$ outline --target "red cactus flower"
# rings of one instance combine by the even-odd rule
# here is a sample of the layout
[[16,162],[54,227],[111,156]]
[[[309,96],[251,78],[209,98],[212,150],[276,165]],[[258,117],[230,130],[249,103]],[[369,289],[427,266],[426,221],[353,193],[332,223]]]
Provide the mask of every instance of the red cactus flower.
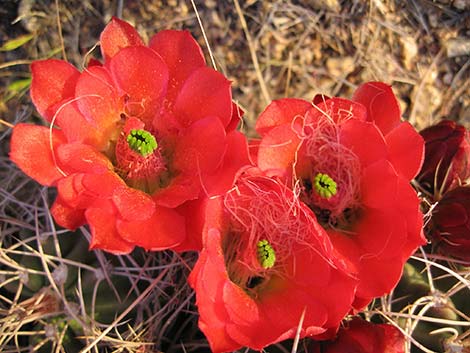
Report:
[[232,351],[244,346],[259,350],[268,345],[294,336],[301,321],[301,337],[323,335],[330,330],[335,331],[344,316],[350,309],[353,298],[356,281],[345,272],[344,266],[336,257],[327,235],[316,221],[313,213],[285,186],[267,177],[245,174],[240,177],[233,190],[222,196],[208,201],[206,211],[206,221],[203,234],[203,247],[198,260],[189,278],[190,285],[195,289],[199,315],[199,326],[206,335],[212,350],[216,352]]
[[256,129],[262,137],[258,154],[258,165],[265,172],[280,178],[300,195],[301,200],[311,208],[327,231],[335,247],[350,263],[351,270],[358,274],[359,284],[356,297],[355,307],[360,308],[372,298],[388,293],[398,282],[404,264],[408,258],[424,240],[422,233],[422,215],[419,209],[419,201],[409,182],[415,176],[422,163],[423,149],[423,140],[408,122],[400,122],[400,114],[397,102],[389,86],[379,82],[372,82],[359,87],[352,100],[338,98],[316,97],[315,104],[298,99],[281,99],[270,104],[258,119]]
[[439,200],[445,192],[465,182],[470,176],[470,133],[466,130],[464,126],[458,124],[453,121],[445,120],[435,125],[428,127],[420,132],[425,141],[425,159],[421,170],[417,178],[421,187],[431,195],[432,195],[434,200]]
[[447,192],[446,192],[433,210],[428,234],[429,234],[434,244],[443,255],[450,256],[466,261],[470,261],[470,185],[457,187]]
[[310,353],[401,353],[405,353],[405,339],[401,332],[395,327],[389,324],[374,324],[358,318],[355,318],[345,324],[347,325],[339,330],[337,337],[334,341],[320,342],[313,343]]
[[70,229],[89,223],[92,233],[91,248],[97,248],[116,253],[127,253],[136,245],[152,250],[178,247],[180,250],[200,247],[200,239],[191,239],[193,227],[186,224],[186,209],[195,209],[184,203],[194,202],[204,193],[223,192],[231,187],[235,173],[241,165],[248,163],[246,142],[243,135],[234,130],[238,112],[231,100],[230,83],[223,75],[206,66],[200,47],[187,31],[164,31],[157,33],[146,47],[134,27],[114,17],[101,34],[101,50],[105,59],[102,65],[96,63],[80,72],[67,62],[53,59],[35,62],[31,65],[32,75],[31,97],[38,111],[51,124],[50,128],[28,124],[18,124],[14,129],[11,142],[11,159],[27,174],[42,184],[57,187],[58,195],[51,212],[58,224]]

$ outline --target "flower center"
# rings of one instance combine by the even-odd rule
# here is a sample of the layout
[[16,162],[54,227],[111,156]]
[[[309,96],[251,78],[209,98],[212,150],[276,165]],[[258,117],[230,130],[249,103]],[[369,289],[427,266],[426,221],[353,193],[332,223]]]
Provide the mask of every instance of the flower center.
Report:
[[346,146],[342,144],[339,132],[340,127],[327,118],[320,118],[310,124],[302,142],[299,164],[301,168],[298,175],[301,182],[301,200],[311,208],[324,228],[338,228],[344,230],[350,229],[352,224],[359,215],[361,167],[358,157]]
[[251,242],[246,231],[239,229],[240,224],[232,223],[231,229],[223,241],[222,246],[226,266],[229,278],[249,295],[255,298],[269,286],[271,277],[276,275],[279,271],[279,264],[276,260],[276,252],[268,239],[263,237],[262,240]]
[[167,164],[167,160],[163,155],[162,143],[157,143],[157,137],[149,131],[143,129],[144,125],[139,119],[130,116],[126,121],[123,131],[117,141],[115,148],[115,167],[116,171],[129,186],[143,191],[152,195],[158,189],[166,186],[170,180]]
[[321,173],[317,173],[314,179],[314,187],[316,192],[320,197],[328,199],[337,194],[337,185],[335,181],[330,177],[326,174]]
[[141,129],[132,129],[127,137],[127,141],[130,148],[144,157],[152,153],[158,146],[157,142],[154,136],[149,132],[145,130]]
[[[314,217],[290,190],[282,184],[272,179],[261,177],[241,176],[237,181],[237,189],[227,193],[223,202],[227,217],[221,244],[228,276],[232,282],[238,286],[247,294],[253,298],[259,298],[266,291],[273,289],[278,280],[282,280],[292,275],[288,270],[293,260],[293,250],[300,244],[307,244],[306,237],[310,237],[309,224],[317,224]],[[310,217],[307,223],[305,217]]]
[[268,240],[265,239],[261,240],[257,243],[257,254],[258,260],[260,264],[264,269],[268,269],[273,267],[275,263],[276,259],[275,251],[274,250],[268,241]]

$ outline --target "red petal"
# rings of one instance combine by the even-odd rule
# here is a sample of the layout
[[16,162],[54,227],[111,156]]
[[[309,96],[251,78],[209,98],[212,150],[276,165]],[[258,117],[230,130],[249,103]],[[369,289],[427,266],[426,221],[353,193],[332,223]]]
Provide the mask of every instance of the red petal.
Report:
[[207,198],[201,198],[185,202],[184,204],[178,207],[176,211],[185,218],[186,230],[186,235],[185,240],[174,249],[174,251],[180,252],[192,250],[201,251],[202,247],[202,232],[204,227]]
[[100,174],[91,174],[75,173],[60,180],[57,185],[59,194],[62,200],[72,207],[85,209],[94,203],[98,199],[110,199],[114,193],[116,189],[125,187],[124,182],[112,172]]
[[58,147],[57,154],[58,159],[64,166],[65,172],[102,173],[113,169],[111,162],[106,157],[91,146],[79,143],[71,143],[69,144],[64,144]]
[[[209,229],[213,228],[218,229],[225,229],[224,208],[224,202],[222,197],[214,197],[216,198],[211,198],[207,200],[205,212],[205,229]],[[203,239],[203,244],[206,241],[204,237],[208,237],[207,232],[202,233]]]
[[81,73],[73,66],[65,61],[53,59],[36,61],[31,64],[32,80],[30,91],[32,100],[39,113],[50,122],[55,112],[56,104],[70,97],[73,97],[76,83]]
[[345,341],[351,339],[362,346],[362,350],[365,350],[370,347],[371,348],[370,352],[377,352],[382,349],[382,345],[379,341],[383,339],[382,330],[379,325],[373,324],[358,318],[354,318],[353,320],[348,323],[348,327],[343,329],[340,332],[340,339],[338,340]]
[[101,174],[84,174],[83,178],[81,181],[82,185],[93,195],[100,198],[111,198],[117,188],[125,187],[123,180],[118,177],[113,171],[109,171]]
[[83,72],[78,81],[75,94],[78,108],[88,122],[97,129],[105,136],[109,134],[111,130],[116,128],[116,124],[120,119],[119,113],[123,108],[122,103],[118,102],[118,94],[114,86],[113,82],[107,69],[99,66],[94,66]]
[[91,57],[88,62],[86,67],[89,68],[95,66],[102,66],[102,65],[101,61],[95,58]]
[[366,121],[367,116],[366,109],[362,104],[346,99],[334,97],[313,106],[306,115],[306,124],[315,123],[318,119],[322,119],[326,118],[332,120],[334,124],[342,124],[352,119],[362,121]]
[[[237,350],[242,347],[239,343],[237,343],[227,334],[225,322],[221,322],[221,325],[213,322],[217,320],[207,314],[205,318],[200,317],[198,325],[200,329],[204,332],[206,336],[210,346],[211,352],[232,352]],[[210,321],[209,325],[206,321]]]
[[[352,306],[354,310],[360,311],[364,310],[366,306],[368,306],[371,302],[373,298],[371,297],[360,297],[356,296],[354,300]],[[362,347],[361,350],[357,353],[362,353]]]
[[[373,324],[357,317],[352,320],[347,322],[340,330],[334,341],[325,343],[321,347],[321,352],[329,353],[341,353],[345,352],[352,353],[404,353],[404,337],[397,328],[388,324]],[[320,352],[320,347],[317,351]]]
[[201,175],[213,172],[221,163],[225,153],[227,146],[226,136],[224,127],[218,117],[210,116],[194,122],[185,132],[185,135],[181,137],[179,142],[175,148],[173,158],[173,167],[177,170],[182,172],[188,177],[197,178]]
[[401,177],[399,180],[398,188],[397,209],[399,209],[402,217],[406,220],[407,232],[407,241],[401,254],[408,257],[415,252],[418,246],[426,244],[426,240],[423,233],[423,215],[420,209],[420,200],[416,192],[411,185],[408,179]]
[[249,157],[252,162],[253,160],[254,165],[258,165],[258,161],[259,147],[261,143],[261,140],[259,139],[249,139],[248,142]]
[[235,177],[236,177],[238,171],[243,167],[252,165],[248,155],[248,147],[246,137],[241,133],[237,131],[232,131],[227,136],[227,148],[222,165],[218,168],[217,172],[206,177],[204,177],[204,181],[205,189],[209,195],[220,195],[228,191],[233,186]]
[[377,161],[387,159],[387,147],[383,136],[375,124],[351,119],[346,122],[341,126],[340,135],[340,143],[351,149],[354,154],[358,157],[363,168],[364,168]]
[[57,224],[61,226],[70,230],[74,230],[79,227],[85,224],[86,222],[84,214],[84,210],[78,210],[74,208],[70,207],[65,203],[58,197],[51,208],[51,213],[55,220]]
[[124,221],[143,221],[147,220],[155,214],[155,203],[149,195],[139,190],[133,189],[123,185],[115,189],[112,197],[114,204],[119,212]]
[[364,84],[357,89],[354,94],[352,99],[364,105],[367,109],[368,116],[366,121],[371,121],[378,125],[379,128],[382,132],[385,135],[400,123],[400,109],[397,101],[390,86],[381,82],[370,82]]
[[224,127],[228,125],[231,119],[232,113],[232,105],[230,83],[222,74],[208,67],[201,67],[192,73],[184,83],[174,105],[174,112],[181,123],[185,126],[190,126],[196,121],[209,116],[215,116],[219,118]]
[[49,130],[46,127],[20,123],[14,127],[11,139],[11,147],[10,157],[12,161],[18,165],[23,172],[40,183],[49,186],[55,184],[58,180],[65,176],[59,170],[57,165],[58,161],[54,160],[57,155],[57,147],[65,143],[65,139],[60,131],[52,129],[52,143],[55,152],[54,156],[51,150]]
[[126,114],[137,117],[149,125],[160,109],[163,97],[167,90],[168,78],[168,69],[162,58],[155,52],[147,47],[139,46],[125,48],[118,52],[110,61],[109,67],[118,86],[122,90],[128,95],[126,106]]
[[260,169],[265,171],[272,170],[280,170],[281,174],[285,172],[290,173],[292,172],[292,166],[296,158],[296,154],[299,148],[300,140],[296,132],[292,130],[291,124],[285,124],[276,127],[267,132],[263,138],[259,147],[258,156],[258,165]]
[[107,201],[93,205],[96,207],[89,208],[86,210],[85,215],[87,222],[90,226],[92,237],[90,245],[90,249],[100,249],[117,255],[120,254],[126,254],[132,251],[135,245],[129,243],[122,239],[116,228],[116,216],[111,202]]
[[[321,301],[296,287],[286,283],[289,287],[284,288],[278,287],[276,291],[272,291],[264,293],[259,305],[262,312],[265,322],[271,322],[272,327],[270,331],[273,336],[268,342],[264,341],[264,345],[271,343],[274,339],[278,340],[282,335],[284,339],[293,338],[303,311],[306,309],[304,323],[308,321],[308,326],[316,326],[321,331],[325,330],[323,326],[326,322],[328,318],[328,313],[327,309],[321,302]],[[259,345],[263,342],[259,340]]]
[[204,246],[203,251],[205,250],[207,254],[206,261],[204,268],[201,272],[200,280],[202,285],[201,287],[205,292],[204,294],[209,300],[214,301],[222,299],[223,293],[223,288],[228,280],[228,275],[226,271],[221,245],[221,235],[219,230],[212,228],[205,231],[203,242]]
[[61,199],[71,207],[78,209],[85,209],[91,206],[101,199],[110,199],[113,195],[115,190],[125,187],[124,182],[112,172],[100,174],[90,174],[76,173],[61,179],[57,184],[57,188]]
[[325,103],[328,99],[332,98],[323,94],[316,94],[313,99],[312,102],[314,105],[318,105],[322,103]]
[[[313,251],[306,247],[303,248],[298,246],[295,251],[302,252],[302,256],[295,257],[295,258],[290,265],[289,272],[295,273],[294,281],[308,287],[312,286],[321,287],[326,287],[331,280],[334,270],[331,265],[324,260],[317,252]],[[323,235],[328,238],[327,234]]]
[[404,261],[401,255],[394,258],[388,258],[385,262],[382,258],[370,257],[362,259],[360,263],[359,276],[359,287],[358,285],[356,296],[360,298],[362,302],[367,301],[373,298],[379,297],[390,292],[397,284],[401,276],[405,259]]
[[233,351],[241,347],[241,344],[231,339],[226,330],[227,321],[228,317],[223,302],[223,288],[228,279],[225,269],[223,256],[220,246],[220,234],[218,230],[214,229],[210,229],[206,234],[205,245],[193,270],[191,273],[188,281],[195,290],[196,294],[196,301],[200,315],[199,320],[199,327],[205,334],[209,342],[212,351],[217,352],[224,352]]
[[[308,246],[301,246],[293,252],[301,253],[303,256],[296,256],[292,263],[292,273],[294,274],[291,285],[302,287],[310,298],[309,304],[312,301],[322,304],[327,310],[328,315],[327,322],[322,328],[327,328],[336,327],[350,310],[350,306],[353,300],[357,281],[349,274],[350,268],[347,269],[348,273],[342,271],[334,267],[336,258],[332,258],[330,254],[321,254],[314,250]],[[304,326],[315,326],[319,324],[314,317],[305,316]],[[327,234],[323,231],[323,236],[329,241]]]
[[227,132],[235,130],[242,121],[242,118],[244,114],[244,111],[236,104],[232,102],[232,115],[231,119],[229,123],[226,127]]
[[138,33],[132,25],[115,17],[113,17],[110,23],[105,28],[101,34],[100,39],[101,50],[104,58],[107,60],[114,56],[122,49],[126,47],[140,45],[144,45],[144,44]]
[[361,183],[362,203],[366,206],[373,208],[384,209],[388,208],[391,203],[395,202],[397,196],[398,184],[399,178],[389,161],[383,160],[371,165],[363,170],[363,175],[361,179]]
[[[362,258],[374,257],[378,257],[385,261],[392,257],[402,254],[402,250],[407,240],[407,232],[406,221],[395,208],[392,203],[387,210],[383,210],[365,209],[361,218],[354,229],[356,240],[361,247]],[[377,273],[378,277],[383,274]]]
[[59,195],[61,200],[69,206],[75,209],[84,209],[89,206],[93,199],[84,194],[86,190],[82,183],[83,178],[84,174],[80,174],[76,173],[63,178],[57,182],[57,186]]
[[152,197],[156,204],[166,207],[170,208],[174,208],[179,206],[188,200],[192,200],[197,199],[201,192],[201,184],[200,180],[197,176],[193,177],[189,177],[188,175],[181,175],[177,177],[172,179],[169,185],[152,195]]
[[[330,282],[326,286],[320,287],[315,287],[308,288],[307,293],[313,297],[316,297],[318,301],[322,303],[327,309],[328,316],[326,324],[321,328],[333,329],[337,329],[344,317],[350,312],[352,302],[353,302],[357,285],[357,278],[348,273],[346,273],[337,269],[333,269]],[[305,323],[308,324],[316,326],[318,321],[314,317]]]
[[310,102],[304,100],[291,98],[281,99],[272,101],[259,117],[256,123],[256,130],[262,137],[270,130],[275,127],[285,124],[291,124],[296,117],[303,117],[312,106]]
[[157,52],[163,59],[168,66],[170,78],[169,95],[174,98],[185,80],[197,69],[205,65],[205,60],[202,51],[197,42],[188,31],[172,30],[165,30],[159,32],[150,40],[149,47]]
[[71,103],[64,105],[62,109],[57,113],[56,117],[55,124],[59,126],[66,137],[68,142],[80,142],[86,144],[92,145],[98,148],[104,144],[102,133],[89,123],[79,111],[76,103]]
[[424,158],[424,141],[420,134],[414,129],[412,125],[407,122],[403,122],[385,136],[389,153],[389,159],[399,173],[409,180],[413,179],[418,173],[423,162]]
[[196,288],[197,302],[200,314],[199,324],[209,341],[212,351],[217,352],[233,351],[241,347],[240,342],[237,342],[229,336],[227,331],[228,315],[225,309],[225,304],[223,300],[223,289],[225,285],[229,280],[225,267],[221,246],[220,232],[215,229],[209,229],[206,233],[204,242],[205,246],[202,252],[205,255],[203,259],[205,260],[201,267],[199,279],[199,286]]
[[328,234],[331,241],[335,250],[337,256],[343,256],[342,260],[346,266],[345,266],[351,274],[358,274],[357,265],[362,254],[362,250],[359,246],[358,242],[352,237],[348,236],[342,232],[331,229],[328,229]]
[[227,281],[223,288],[223,300],[230,320],[236,325],[249,325],[255,323],[260,319],[257,304],[244,290],[233,283],[234,282]]
[[128,221],[120,220],[116,223],[120,235],[128,242],[142,247],[147,250],[155,251],[167,249],[175,247],[184,240],[186,235],[185,230],[185,219],[173,210],[163,207],[157,206],[152,216],[145,220]]

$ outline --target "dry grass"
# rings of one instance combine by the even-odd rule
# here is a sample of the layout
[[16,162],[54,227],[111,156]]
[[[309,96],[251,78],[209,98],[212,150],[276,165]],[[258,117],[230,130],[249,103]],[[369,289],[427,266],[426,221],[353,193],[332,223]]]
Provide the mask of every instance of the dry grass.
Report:
[[[211,61],[198,19],[190,1],[180,0],[154,1],[56,1],[6,0],[0,10],[0,43],[32,33],[34,38],[17,49],[0,53],[0,350],[6,352],[41,350],[45,352],[150,352],[158,350],[169,352],[207,351],[207,344],[197,327],[193,295],[185,282],[196,254],[177,255],[171,252],[151,253],[136,251],[128,256],[110,256],[99,251],[87,252],[89,233],[85,226],[74,233],[57,229],[48,210],[55,192],[40,186],[25,176],[8,160],[10,127],[20,121],[40,121],[27,96],[28,64],[33,60],[64,56],[77,66],[81,66],[84,54],[97,43],[99,34],[111,16],[118,15],[134,24],[146,40],[156,31],[167,28],[187,28],[197,38]],[[246,111],[244,129],[249,136],[257,115],[264,109],[267,100],[290,96],[310,99],[317,93],[348,97],[357,85],[368,80],[391,82],[401,104],[404,116],[420,129],[442,118],[450,118],[470,127],[470,52],[468,48],[470,21],[470,6],[466,0],[443,1],[418,0],[404,1],[379,0],[361,1],[318,0],[302,1],[222,1],[194,1],[217,67],[233,81],[234,98]],[[382,318],[398,325],[409,338],[407,347],[414,352],[459,352],[469,350],[469,271],[454,261],[432,255],[427,247],[412,260],[414,266],[395,292],[379,300],[366,314],[374,319]],[[267,348],[269,352],[290,351],[289,344]],[[301,342],[297,351],[305,350],[306,342]],[[447,339],[446,348],[436,341]]]

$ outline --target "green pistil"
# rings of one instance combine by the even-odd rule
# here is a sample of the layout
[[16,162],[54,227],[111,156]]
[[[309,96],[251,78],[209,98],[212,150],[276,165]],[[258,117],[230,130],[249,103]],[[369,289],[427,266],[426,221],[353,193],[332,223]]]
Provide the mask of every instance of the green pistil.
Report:
[[276,259],[275,251],[266,239],[262,240],[260,240],[257,244],[257,257],[260,264],[264,269],[268,269],[273,267],[275,263]]
[[127,137],[127,141],[131,149],[145,157],[153,152],[158,146],[157,142],[154,136],[149,132],[142,129],[132,129]]
[[337,192],[337,185],[335,181],[330,177],[326,174],[319,173],[315,176],[314,181],[314,188],[317,193],[320,197],[328,199],[335,195]]

